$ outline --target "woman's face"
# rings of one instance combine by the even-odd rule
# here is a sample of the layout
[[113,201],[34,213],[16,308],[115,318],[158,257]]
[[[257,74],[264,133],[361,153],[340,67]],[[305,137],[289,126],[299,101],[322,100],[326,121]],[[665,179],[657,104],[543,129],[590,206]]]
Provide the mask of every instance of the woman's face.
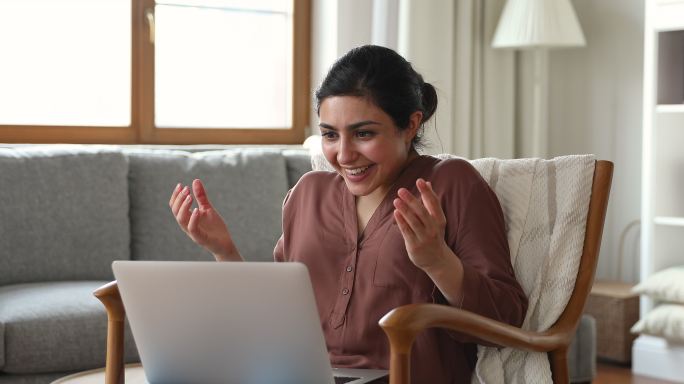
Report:
[[332,96],[323,100],[319,109],[319,125],[322,137],[322,150],[327,160],[342,177],[351,193],[356,196],[384,196],[405,166],[411,153],[411,143],[423,114],[417,111],[411,116],[408,128],[400,131],[388,114],[364,97],[348,96]]

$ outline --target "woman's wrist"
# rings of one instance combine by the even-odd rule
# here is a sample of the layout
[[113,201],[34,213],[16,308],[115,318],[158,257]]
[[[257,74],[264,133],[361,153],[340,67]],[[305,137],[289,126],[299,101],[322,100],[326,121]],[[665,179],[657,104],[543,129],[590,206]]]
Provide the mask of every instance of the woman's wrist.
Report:
[[463,293],[462,294],[463,272],[464,274],[463,266],[460,260],[450,248],[445,244],[441,252],[437,262],[423,268],[422,269],[430,278],[434,282],[436,286],[451,305],[459,306],[462,301]]
[[215,259],[220,262],[227,261],[244,261],[240,254],[237,252],[233,253],[213,253]]
[[243,261],[243,259],[236,247],[233,245],[224,245],[221,251],[216,252],[212,251],[212,253],[217,261]]
[[448,247],[446,244],[444,244],[433,261],[433,262],[428,265],[420,266],[421,269],[427,274],[432,277],[432,275],[441,275],[445,271],[451,270],[453,266],[454,253]]

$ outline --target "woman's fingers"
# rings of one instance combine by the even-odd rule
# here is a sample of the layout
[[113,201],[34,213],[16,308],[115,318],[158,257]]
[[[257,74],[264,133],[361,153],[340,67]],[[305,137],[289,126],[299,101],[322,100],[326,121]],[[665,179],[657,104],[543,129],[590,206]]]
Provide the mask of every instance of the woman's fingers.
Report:
[[181,183],[178,183],[174,189],[171,196],[169,203],[169,207],[173,207],[174,201],[175,203],[176,198],[180,192],[182,188],[182,187]]
[[198,208],[194,208],[191,213],[187,227],[188,232],[193,239],[194,240],[196,240],[196,236],[198,235],[198,224],[200,213],[199,209]]
[[429,212],[425,208],[423,204],[420,199],[416,198],[411,192],[404,188],[400,188],[397,193],[399,197],[413,213],[414,215],[418,217],[420,221],[427,225],[429,223],[430,217]]
[[444,227],[446,223],[446,219],[437,195],[432,188],[431,184],[422,179],[417,179],[416,184],[421,195],[420,198],[415,197],[411,192],[404,188],[400,188],[397,193],[398,197],[393,202],[396,209],[401,215],[402,220],[410,228],[416,239],[428,240],[443,236]]
[[432,188],[432,184],[422,179],[418,179],[416,183],[421,195],[421,199],[425,208],[432,217],[436,219],[441,223],[446,223],[446,218],[440,204],[439,199],[436,194]]
[[405,240],[411,242],[415,242],[416,238],[415,234],[408,223],[404,218],[402,214],[399,210],[394,210],[394,217],[400,231]]
[[402,199],[401,198],[397,198],[392,202],[398,212],[402,215],[402,219],[410,226],[413,232],[422,233],[422,229],[424,226],[424,224],[420,218],[418,217],[413,208]]
[[190,219],[190,207],[192,203],[192,199],[191,195],[187,194],[185,198],[181,204],[178,212],[176,215],[176,219],[179,224],[183,229],[187,231],[189,219]]
[[176,197],[171,207],[172,212],[174,216],[177,216],[180,210],[181,205],[189,194],[189,189],[186,185],[186,187],[183,187]]

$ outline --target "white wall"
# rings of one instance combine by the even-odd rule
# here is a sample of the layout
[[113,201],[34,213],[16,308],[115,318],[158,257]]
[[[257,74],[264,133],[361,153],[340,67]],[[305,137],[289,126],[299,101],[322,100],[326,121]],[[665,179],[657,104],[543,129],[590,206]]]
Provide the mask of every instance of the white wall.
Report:
[[[549,156],[578,153],[594,153],[599,158],[614,161],[615,167],[612,188],[597,273],[599,279],[618,279],[617,265],[620,234],[630,222],[640,218],[641,138],[643,59],[644,0],[572,0],[586,38],[588,46],[581,48],[551,51],[549,63]],[[622,273],[624,281],[638,281],[638,227],[634,227],[626,236]]]
[[[399,23],[398,52],[410,62],[416,71],[422,75],[424,79],[435,87],[438,97],[438,107],[431,121],[425,125],[423,138],[426,145],[422,153],[433,154],[448,152],[462,154],[467,152],[456,150],[455,146],[461,138],[466,143],[468,141],[460,136],[455,128],[453,101],[456,96],[453,92],[454,78],[455,54],[456,48],[453,44],[456,5],[448,0],[432,0],[428,3],[420,0],[400,0]],[[437,52],[440,56],[440,60],[433,60]]]

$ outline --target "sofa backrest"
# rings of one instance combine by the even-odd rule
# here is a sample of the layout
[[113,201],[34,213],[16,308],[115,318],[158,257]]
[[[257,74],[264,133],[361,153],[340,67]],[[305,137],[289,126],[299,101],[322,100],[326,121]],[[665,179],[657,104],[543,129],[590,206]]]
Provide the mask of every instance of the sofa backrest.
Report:
[[212,260],[211,255],[193,243],[178,227],[168,208],[168,201],[173,187],[179,182],[189,185],[194,178],[202,178],[213,202],[224,217],[242,253],[248,260],[271,261],[273,248],[281,232],[281,206],[286,193],[312,167],[308,151],[294,146],[176,146],[172,147],[64,145],[0,145],[0,285],[45,281],[74,280],[112,280],[111,261],[119,259],[163,260]]
[[202,179],[208,192],[210,200],[226,221],[233,238],[244,257],[251,261],[272,261],[274,245],[281,233],[281,210],[284,197],[287,191],[311,165],[305,151],[250,147],[192,153],[178,150],[139,149],[125,148],[124,152],[130,161],[129,180],[131,230],[131,252],[133,260],[214,260],[209,253],[196,245],[180,230],[169,209],[168,202],[172,190],[178,182],[189,186],[194,178]]
[[282,151],[286,163],[289,188],[292,188],[305,173],[312,170],[312,166],[311,157],[308,150],[304,149],[286,149]]
[[70,280],[104,280],[112,278],[111,261],[118,259],[130,258],[127,179],[128,165],[127,160],[121,152],[103,147],[61,146],[26,146],[14,148],[0,148],[0,285],[41,281]]

